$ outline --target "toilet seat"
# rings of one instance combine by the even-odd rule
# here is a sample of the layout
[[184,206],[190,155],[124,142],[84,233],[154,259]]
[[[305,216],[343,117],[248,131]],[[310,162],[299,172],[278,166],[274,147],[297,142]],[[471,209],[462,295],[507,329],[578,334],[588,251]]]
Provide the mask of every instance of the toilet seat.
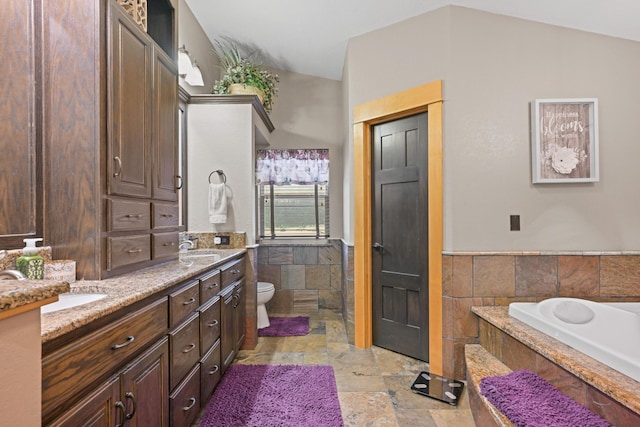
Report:
[[258,282],[257,285],[257,292],[260,293],[270,292],[275,290],[275,288],[273,284],[268,282]]

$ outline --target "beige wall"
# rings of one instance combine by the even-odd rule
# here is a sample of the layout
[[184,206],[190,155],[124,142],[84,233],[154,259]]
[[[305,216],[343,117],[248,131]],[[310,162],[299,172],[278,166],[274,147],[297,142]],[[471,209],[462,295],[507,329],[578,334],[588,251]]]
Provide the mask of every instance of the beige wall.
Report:
[[279,76],[279,93],[270,117],[276,129],[270,136],[270,148],[328,148],[330,152],[330,182],[329,186],[330,202],[330,238],[342,238],[343,232],[343,165],[342,98],[341,82],[337,81],[275,69]]
[[[188,112],[188,196],[188,227],[190,232],[245,232],[248,246],[256,243],[256,208],[254,176],[255,162],[255,142],[267,139],[269,134],[251,104],[215,104],[200,103],[189,105]],[[226,177],[227,201],[227,221],[223,224],[210,224],[208,216],[208,203],[209,175],[216,170],[223,170]],[[210,182],[219,182],[215,173]]]
[[203,74],[204,87],[193,87],[187,84],[181,77],[179,84],[191,94],[198,94],[211,93],[214,81],[219,77],[220,71],[217,67],[218,62],[213,53],[213,46],[207,36],[190,9],[185,0],[179,0],[179,7],[178,44],[179,47],[185,46],[192,59],[195,60]]
[[[330,234],[332,238],[341,238],[343,234],[343,152],[344,142],[342,104],[342,89],[341,82],[327,79],[279,70],[271,70],[279,75],[279,94],[275,101],[270,117],[275,129],[273,133],[267,136],[271,148],[328,148],[330,152],[331,167],[330,172],[330,213],[331,217]],[[201,141],[205,141],[211,125],[193,124],[209,120],[202,114],[206,107],[201,107],[198,112],[190,107],[188,115],[189,173],[190,184],[189,195],[189,231],[207,231],[211,229],[200,206],[193,206],[202,197],[204,189],[198,184],[202,178],[194,175],[202,173],[194,170],[192,163],[203,163],[205,156],[215,157],[214,163],[225,170],[235,168],[235,163],[224,158],[216,157],[217,153],[229,151],[225,148],[211,152],[211,144],[207,143],[201,146]],[[212,53],[213,47],[200,25],[184,0],[180,0],[180,9],[179,46],[185,45],[192,57],[196,59],[202,70],[205,83],[205,88],[195,88],[188,85],[181,79],[180,85],[192,94],[210,93],[213,83],[219,76],[219,69],[215,66],[217,62]],[[239,187],[236,180],[234,191],[242,193],[242,200],[253,196],[255,189],[252,182],[247,188]],[[245,228],[249,225],[245,223],[242,228],[234,231],[247,231],[250,237],[254,232]],[[226,225],[223,230],[218,226],[216,231],[230,231],[231,224]],[[190,212],[192,208],[198,210],[194,213]],[[248,170],[252,177],[254,171]],[[204,66],[205,61],[210,65]],[[246,165],[242,170],[247,171]]]
[[[637,213],[640,209],[640,198],[635,197],[634,183],[640,181],[640,169],[634,163],[640,156],[640,145],[633,125],[640,91],[640,43],[557,27],[453,6],[449,6],[353,39],[349,43],[345,76],[348,81],[348,112],[361,103],[438,79],[444,80],[444,126],[445,250],[460,251],[555,250],[561,251],[635,250],[640,246],[640,230]],[[573,98],[594,97],[599,99],[601,181],[593,184],[531,184],[529,103],[536,98]],[[521,214],[522,232],[509,232],[510,214]],[[350,227],[344,237],[349,241],[353,234]]]

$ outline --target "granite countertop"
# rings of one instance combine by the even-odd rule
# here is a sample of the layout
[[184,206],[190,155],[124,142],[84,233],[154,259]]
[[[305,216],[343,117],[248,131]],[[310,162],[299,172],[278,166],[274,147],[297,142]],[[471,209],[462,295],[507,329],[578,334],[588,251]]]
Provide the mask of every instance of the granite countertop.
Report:
[[[246,252],[246,249],[217,249],[213,250],[204,249],[190,251],[186,254],[181,254],[180,259],[168,262],[112,278],[101,280],[82,280],[70,283],[70,293],[105,293],[107,297],[90,303],[41,315],[41,334],[43,343],[63,335],[79,327],[87,324],[101,317],[105,316],[203,272],[215,266],[223,264],[230,259]],[[215,253],[217,256],[207,256]]]
[[621,373],[575,349],[508,315],[508,306],[483,306],[481,307],[472,307],[472,311],[481,318],[487,321],[538,353],[565,369],[592,386],[636,412],[640,414],[640,382]]
[[0,280],[0,315],[4,317],[10,316],[10,311],[23,307],[30,304],[34,304],[34,309],[37,308],[37,303],[57,296],[62,293],[69,292],[69,283],[52,280]]

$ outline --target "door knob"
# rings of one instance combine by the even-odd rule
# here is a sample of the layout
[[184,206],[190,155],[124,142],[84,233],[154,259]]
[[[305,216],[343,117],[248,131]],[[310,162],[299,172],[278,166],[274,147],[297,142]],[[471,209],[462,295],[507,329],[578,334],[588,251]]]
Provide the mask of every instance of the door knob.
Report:
[[385,248],[380,244],[377,242],[376,242],[372,244],[373,249],[374,249],[380,252]]

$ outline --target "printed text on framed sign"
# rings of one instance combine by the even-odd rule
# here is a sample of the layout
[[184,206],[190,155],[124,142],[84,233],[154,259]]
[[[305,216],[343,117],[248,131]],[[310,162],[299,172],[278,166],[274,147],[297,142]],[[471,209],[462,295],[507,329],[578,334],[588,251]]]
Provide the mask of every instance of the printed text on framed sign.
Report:
[[554,183],[595,182],[599,180],[598,148],[598,101],[595,97],[580,99],[542,99],[534,100],[531,105],[532,123],[532,183]]

